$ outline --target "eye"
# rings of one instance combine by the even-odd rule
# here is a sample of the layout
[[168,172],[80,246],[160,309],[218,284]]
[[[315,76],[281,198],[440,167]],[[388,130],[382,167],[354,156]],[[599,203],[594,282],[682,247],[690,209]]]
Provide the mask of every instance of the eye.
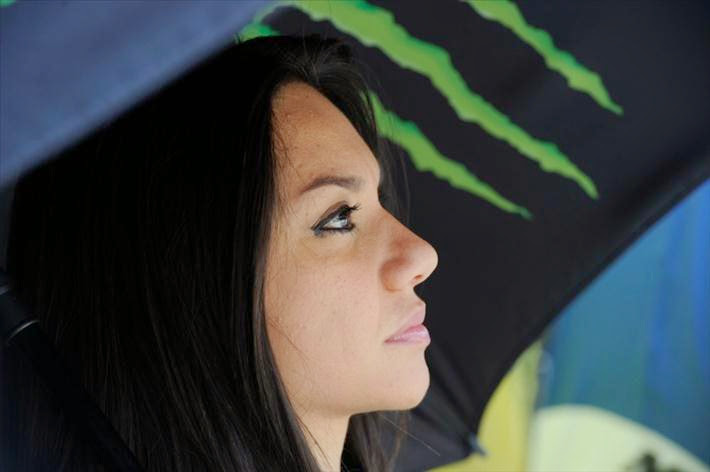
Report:
[[359,209],[361,205],[357,204],[355,206],[343,205],[312,228],[316,236],[322,237],[328,234],[328,232],[334,232],[343,233],[352,231],[355,227],[355,224],[350,221],[349,217],[352,212]]

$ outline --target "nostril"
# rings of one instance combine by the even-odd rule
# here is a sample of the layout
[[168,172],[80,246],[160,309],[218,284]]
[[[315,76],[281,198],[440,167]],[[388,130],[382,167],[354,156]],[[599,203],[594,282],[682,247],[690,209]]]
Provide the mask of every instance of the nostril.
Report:
[[414,286],[422,282],[428,278],[438,265],[438,254],[432,245],[427,241],[414,233],[412,233],[415,237],[417,242],[415,246],[416,248],[411,255],[414,261],[416,271],[412,281]]

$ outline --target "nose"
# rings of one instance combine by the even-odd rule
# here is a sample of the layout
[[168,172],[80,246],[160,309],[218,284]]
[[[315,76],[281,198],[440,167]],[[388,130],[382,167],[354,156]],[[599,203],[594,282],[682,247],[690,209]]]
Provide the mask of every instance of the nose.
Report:
[[431,244],[413,232],[391,215],[388,215],[394,226],[390,243],[388,257],[382,267],[382,274],[384,283],[387,289],[394,291],[413,287],[426,280],[438,265],[438,254]]

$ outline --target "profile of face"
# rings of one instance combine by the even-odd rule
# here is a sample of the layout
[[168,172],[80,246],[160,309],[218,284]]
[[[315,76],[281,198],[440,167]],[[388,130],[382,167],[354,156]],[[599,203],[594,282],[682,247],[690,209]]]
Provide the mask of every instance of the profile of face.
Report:
[[266,263],[264,297],[267,332],[277,366],[291,401],[302,414],[339,417],[372,411],[411,409],[422,400],[429,385],[429,372],[423,355],[430,340],[426,336],[406,342],[391,342],[392,336],[409,326],[420,322],[426,304],[414,293],[414,287],[426,279],[437,266],[438,256],[433,247],[402,224],[380,204],[378,193],[380,167],[373,153],[344,114],[319,91],[302,82],[290,82],[280,88],[273,99],[274,135],[278,171],[277,186],[280,198],[274,217]]

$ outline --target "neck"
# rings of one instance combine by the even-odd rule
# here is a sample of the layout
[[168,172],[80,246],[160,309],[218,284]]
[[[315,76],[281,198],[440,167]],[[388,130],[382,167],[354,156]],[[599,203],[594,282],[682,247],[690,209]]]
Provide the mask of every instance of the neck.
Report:
[[304,435],[309,446],[311,452],[316,459],[321,471],[340,471],[341,467],[341,458],[349,421],[348,417],[329,418],[306,414],[300,416],[304,426]]

